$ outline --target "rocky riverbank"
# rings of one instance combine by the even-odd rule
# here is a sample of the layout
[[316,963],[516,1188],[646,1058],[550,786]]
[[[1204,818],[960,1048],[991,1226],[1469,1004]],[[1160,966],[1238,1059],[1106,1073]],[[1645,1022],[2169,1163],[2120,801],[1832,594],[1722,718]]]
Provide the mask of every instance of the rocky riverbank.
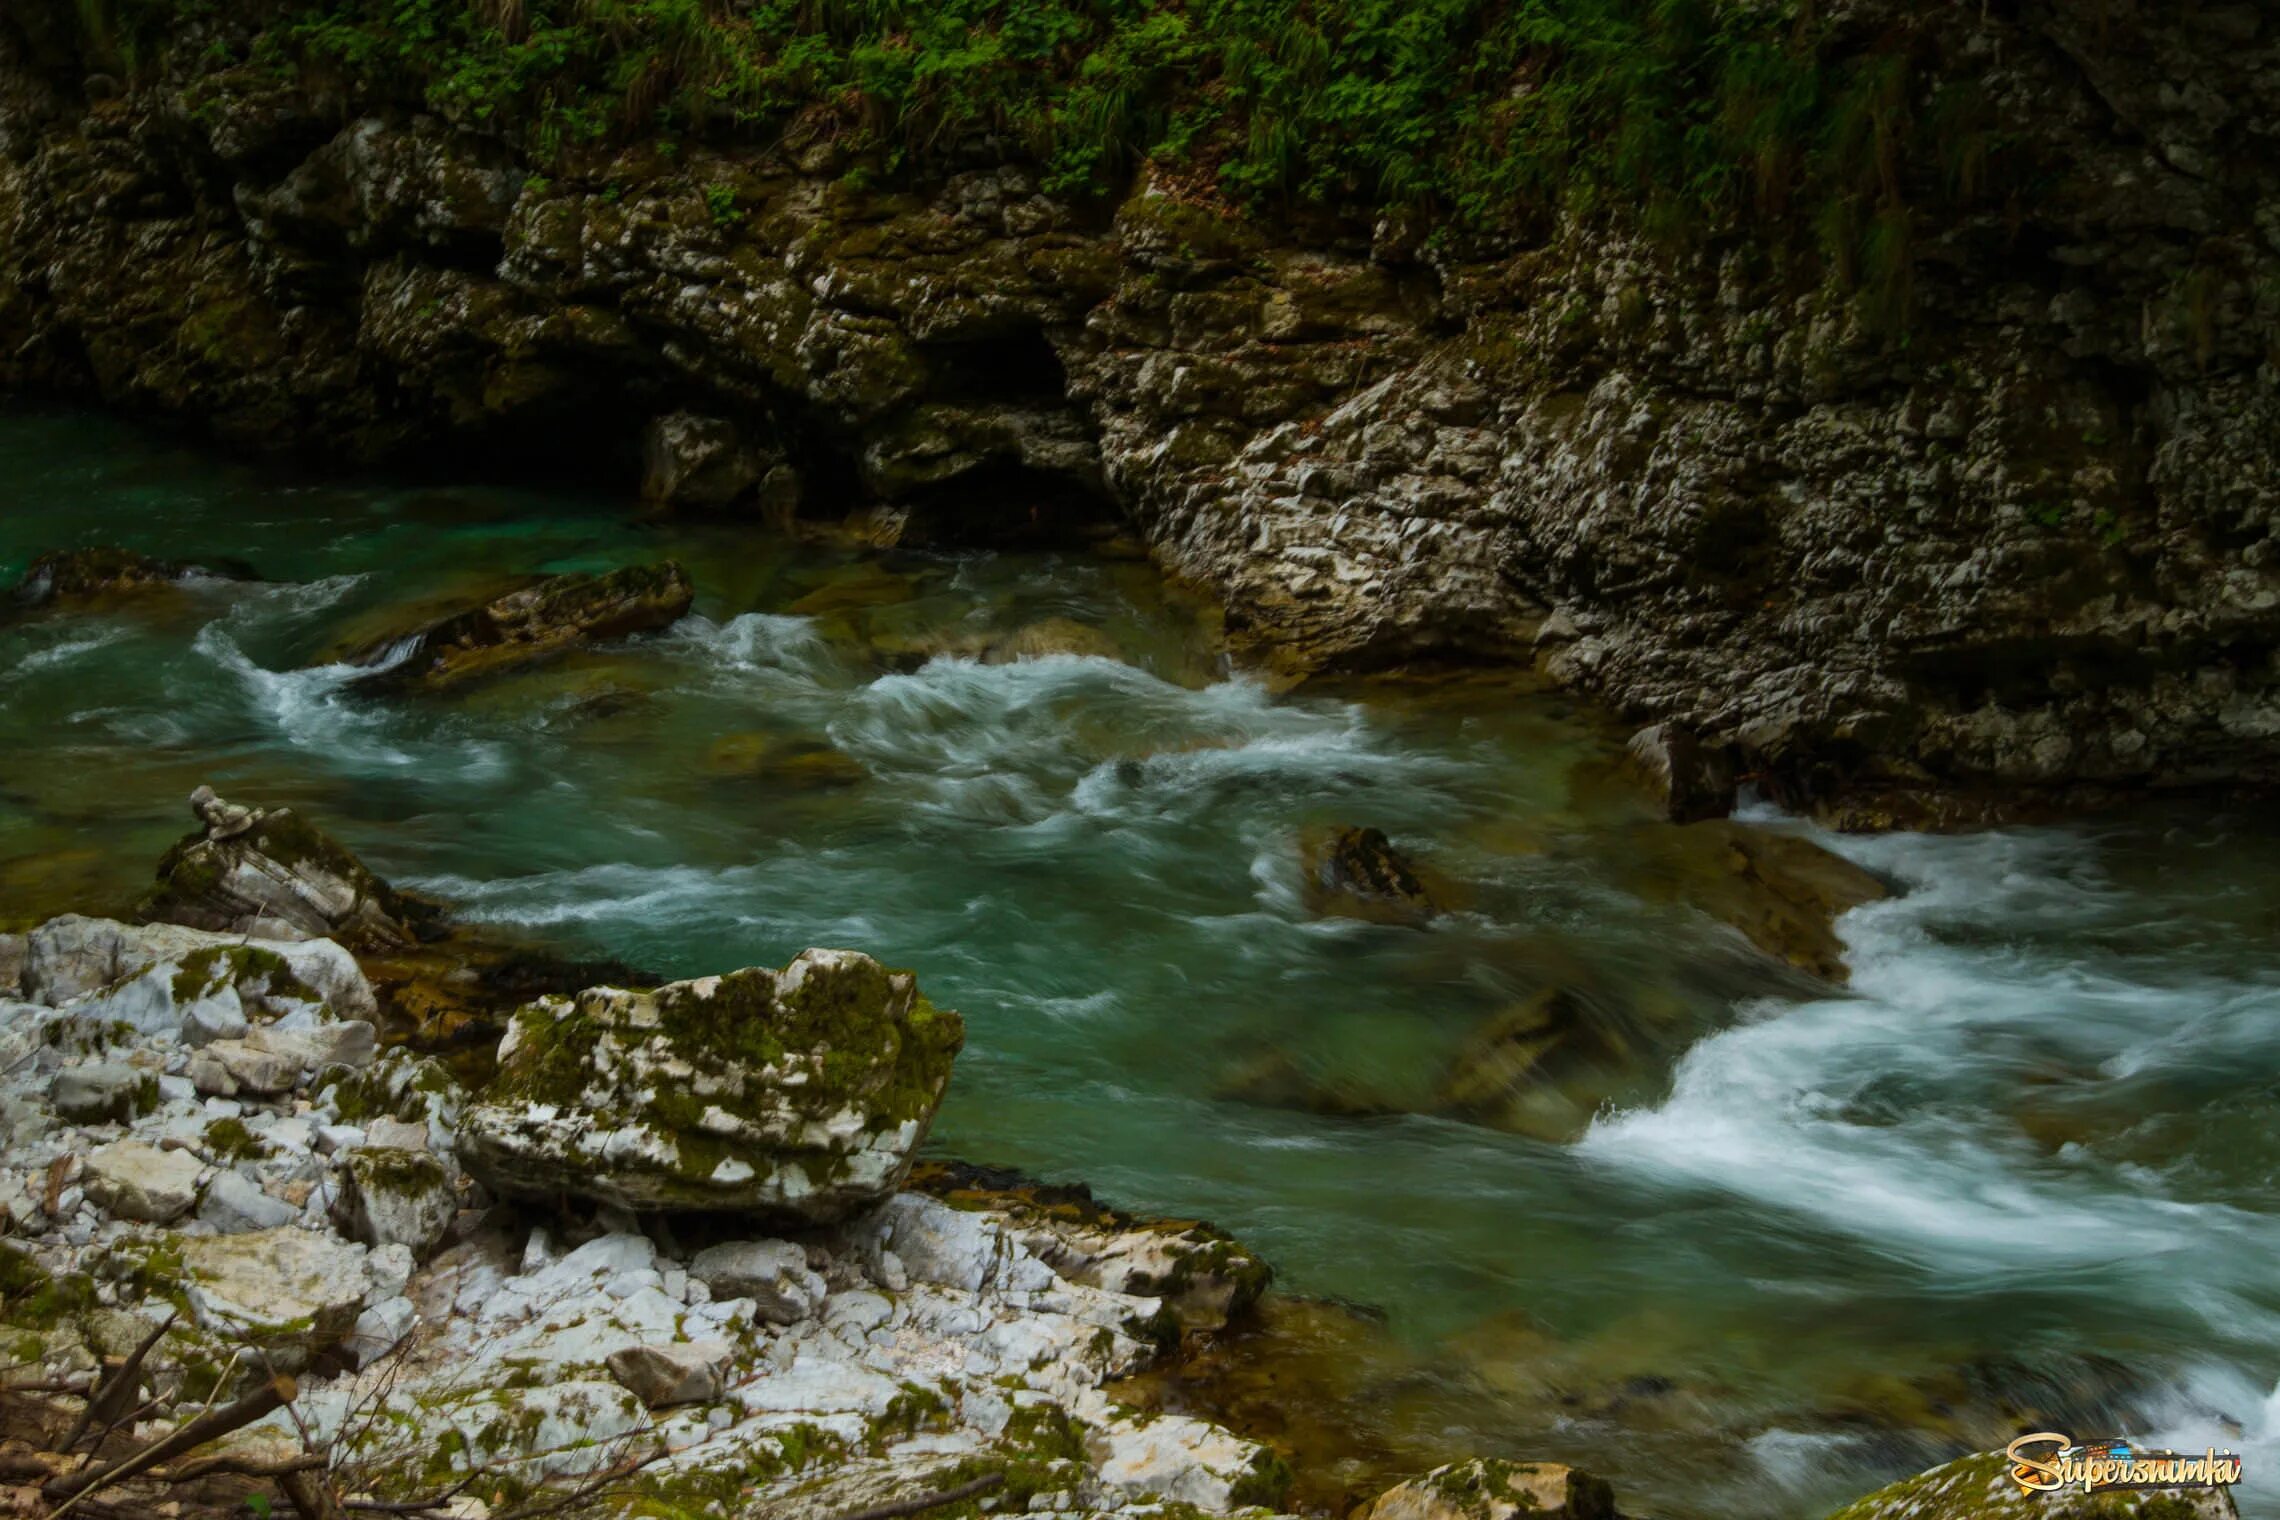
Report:
[[1302,230],[1244,210],[1178,164],[1146,166],[1108,206],[1043,193],[1037,168],[985,141],[905,183],[884,181],[827,112],[751,146],[674,140],[569,149],[380,77],[295,66],[262,4],[170,19],[127,70],[66,5],[37,0],[0,23],[0,383],[191,418],[234,444],[378,460],[463,448],[569,466],[705,509],[850,525],[866,538],[1051,539],[1128,518],[1167,567],[1213,592],[1247,658],[1284,674],[1445,658],[1519,662],[1680,734],[1786,801],[1858,826],[2019,814],[2159,789],[2261,787],[2278,777],[2274,520],[2272,165],[2265,153],[2280,35],[2255,9],[1847,5],[1809,30],[1826,71],[1893,69],[1875,140],[1929,122],[1949,161],[1881,164],[1882,286],[1865,294],[1782,239],[1779,216],[1679,246],[1569,212],[1501,237],[1436,236],[1404,213]]
[[[757,967],[646,991],[603,986],[531,1001],[513,1018],[489,1080],[471,1092],[441,1064],[375,1038],[382,1001],[348,944],[400,950],[404,900],[306,821],[199,792],[196,830],[169,857],[150,923],[66,916],[0,941],[1,1271],[13,1351],[6,1461],[56,1495],[70,1464],[41,1452],[83,1397],[113,1411],[98,1444],[113,1462],[213,1408],[278,1385],[286,1400],[172,1471],[286,1474],[284,1497],[312,1517],[344,1497],[469,1520],[548,1513],[837,1517],[926,1500],[942,1514],[1027,1510],[1141,1517],[1276,1513],[1292,1494],[1293,1470],[1274,1444],[1152,1402],[1120,1380],[1168,1366],[1244,1325],[1271,1276],[1264,1262],[1206,1225],[1130,1218],[1072,1192],[960,1167],[911,1167],[961,1038],[958,1017],[858,952],[810,950],[779,972]],[[1618,1520],[1607,1484],[1560,1465],[1475,1462],[1437,1470],[1371,1502],[1363,1520]],[[1845,1519],[1976,1520],[2012,1503],[1989,1458],[1933,1473],[1844,1510]],[[182,1504],[164,1469],[109,1492]],[[2224,1497],[2186,1495],[2179,1515],[2230,1516]],[[2098,1500],[2070,1514],[2132,1516],[2131,1500]]]

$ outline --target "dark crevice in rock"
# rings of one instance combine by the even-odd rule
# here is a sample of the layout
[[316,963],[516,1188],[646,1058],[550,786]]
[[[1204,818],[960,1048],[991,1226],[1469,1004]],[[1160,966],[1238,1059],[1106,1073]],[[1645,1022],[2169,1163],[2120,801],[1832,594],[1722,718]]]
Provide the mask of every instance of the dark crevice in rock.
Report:
[[929,393],[959,403],[996,402],[1039,404],[1058,407],[1067,404],[1070,380],[1059,356],[1040,328],[1034,326],[1000,336],[921,345],[931,376]]

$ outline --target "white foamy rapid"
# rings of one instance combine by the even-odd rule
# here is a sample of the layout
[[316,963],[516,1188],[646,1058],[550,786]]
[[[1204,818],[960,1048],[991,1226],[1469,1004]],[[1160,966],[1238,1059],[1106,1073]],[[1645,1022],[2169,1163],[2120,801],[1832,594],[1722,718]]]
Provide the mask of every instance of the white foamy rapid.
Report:
[[2209,1439],[2212,1407],[2275,1425],[2273,1395],[2217,1359],[2223,1350],[2280,1341],[2267,1287],[2280,1229],[2272,1215],[2213,1197],[2194,1177],[2195,1158],[2117,1159],[2084,1142],[2038,1143],[2022,1120],[2022,1104],[2053,1092],[2128,1114],[2134,1093],[2188,1077],[2212,1059],[2267,1071],[2280,1050],[2280,981],[2253,968],[2225,971],[2144,951],[2128,936],[2140,900],[2104,879],[2087,835],[2049,833],[1815,838],[1902,886],[1896,897],[1853,911],[1840,924],[1853,974],[1850,995],[1746,1008],[1738,1025],[1703,1039],[1681,1059],[1666,1102],[1601,1118],[1577,1146],[1581,1157],[1651,1183],[1722,1190],[1851,1236],[1961,1292],[2074,1284],[2086,1299],[2162,1301],[2203,1328],[2193,1344],[2211,1356],[2198,1418],[2179,1393],[2177,1438]]

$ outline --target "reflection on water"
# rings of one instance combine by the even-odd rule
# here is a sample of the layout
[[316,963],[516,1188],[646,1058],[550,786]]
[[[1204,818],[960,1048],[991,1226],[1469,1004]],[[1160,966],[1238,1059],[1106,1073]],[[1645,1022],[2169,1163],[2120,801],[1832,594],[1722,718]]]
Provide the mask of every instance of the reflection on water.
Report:
[[[209,583],[0,630],[0,919],[129,902],[184,821],[191,787],[311,810],[388,875],[585,952],[688,975],[848,943],[914,969],[972,1030],[936,1146],[1093,1186],[1124,1205],[1215,1218],[1280,1264],[1285,1289],[1372,1307],[1383,1323],[1294,1309],[1281,1330],[1318,1396],[1389,1467],[1469,1452],[1568,1457],[1610,1474],[1635,1508],[1672,1518],[1805,1516],[2032,1412],[2126,1419],[2184,1445],[2245,1444],[2251,1481],[2279,1472],[2274,1089],[2280,1073],[2279,863],[2268,818],[2203,811],[2028,833],[1825,842],[1906,890],[1845,920],[1853,985],[1839,995],[1772,964],[1706,913],[1636,891],[1643,859],[1690,847],[1587,778],[1608,739],[1556,700],[1489,683],[1280,696],[1222,672],[1200,619],[1134,563],[1060,556],[850,556],[723,525],[629,523],[610,506],[531,493],[289,485],[70,417],[0,417],[0,567],[10,576],[42,548],[108,540],[164,556],[243,558],[267,583]],[[671,557],[691,570],[698,612],[674,628],[436,701],[352,699],[343,653],[506,577]],[[1549,991],[1591,1026],[1604,1106],[1567,1145],[1436,1117],[1453,1059],[1484,1022]],[[1464,886],[1462,905],[1418,930],[1307,916],[1298,841],[1313,825],[1371,823]]]

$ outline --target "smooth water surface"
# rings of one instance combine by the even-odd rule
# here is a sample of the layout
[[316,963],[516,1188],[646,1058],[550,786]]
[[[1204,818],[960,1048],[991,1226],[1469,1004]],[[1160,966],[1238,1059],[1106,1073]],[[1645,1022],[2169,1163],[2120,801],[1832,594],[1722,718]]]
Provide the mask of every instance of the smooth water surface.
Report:
[[[1406,1453],[1565,1456],[1611,1476],[1630,1509],[1675,1520],[1804,1518],[1916,1466],[1988,1410],[2104,1400],[2146,1435],[2245,1448],[2252,1482],[2280,1477],[2280,1143],[2280,859],[2271,818],[2202,808],[2033,832],[1824,841],[1906,889],[1845,921],[1854,984],[1833,994],[1777,970],[1716,921],[1641,885],[1656,825],[1590,779],[1610,737],[1558,700],[1489,683],[1280,695],[1226,674],[1198,618],[1135,560],[1064,555],[856,555],[732,525],[639,522],[623,503],[540,490],[292,483],[81,416],[0,414],[0,576],[47,548],[107,541],[171,558],[242,560],[262,575],[0,626],[0,921],[120,907],[144,887],[200,781],[242,801],[300,806],[389,876],[571,949],[687,976],[844,944],[911,968],[971,1031],[934,1149],[1090,1185],[1124,1206],[1215,1219],[1276,1262],[1285,1288],[1381,1310],[1404,1360],[1355,1405]],[[670,557],[693,573],[698,610],[675,628],[441,699],[352,699],[343,654],[508,577]],[[1547,984],[1581,986],[1624,1021],[1637,1064],[1581,1139],[1562,1145],[1420,1114],[1470,1029]],[[1301,900],[1300,839],[1312,825],[1374,823],[1462,886],[1462,907],[1423,930],[1313,918]],[[981,662],[959,652],[1055,619],[1103,630],[1120,653]],[[1363,1098],[1376,1117],[1335,1117],[1244,1100],[1264,1066]],[[827,746],[855,762],[833,776],[770,763]]]

